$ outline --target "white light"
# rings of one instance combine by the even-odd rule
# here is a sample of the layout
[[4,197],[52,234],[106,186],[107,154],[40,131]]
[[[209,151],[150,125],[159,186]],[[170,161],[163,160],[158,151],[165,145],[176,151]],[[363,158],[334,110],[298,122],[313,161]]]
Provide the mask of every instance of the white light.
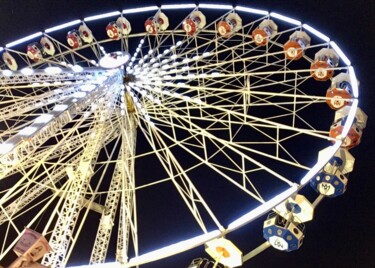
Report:
[[250,13],[258,14],[263,15],[267,15],[270,13],[267,11],[257,9],[249,8],[240,6],[236,6],[235,9],[238,10]]
[[124,14],[128,14],[142,12],[150,11],[154,10],[156,10],[160,9],[156,6],[150,6],[148,7],[136,8],[130,9],[126,9],[121,12]]
[[123,267],[120,263],[114,262],[107,262],[105,263],[101,263],[85,265],[77,266],[66,267],[69,268],[102,268],[100,267],[107,268],[118,268]]
[[358,84],[354,69],[351,65],[349,68],[349,72],[350,78],[353,94],[354,97],[357,98],[358,98]]
[[84,18],[84,21],[91,21],[100,19],[105,18],[106,18],[119,15],[122,14],[118,11],[113,11],[115,12],[110,12],[98,15],[88,17]]
[[38,37],[42,35],[42,32],[37,32],[37,33],[30,35],[20,39],[7,44],[6,47],[9,48],[17,45],[30,40]]
[[90,60],[90,63],[94,65],[96,65],[97,62],[94,60]]
[[336,51],[339,56],[344,62],[348,67],[349,65],[350,67],[351,63],[350,61],[339,47],[334,41],[331,41],[330,44],[332,48]]
[[117,68],[123,65],[127,62],[129,61],[130,56],[127,52],[123,52],[117,51],[119,52],[115,52],[107,54],[104,56],[99,60],[99,64],[101,67],[110,69],[111,68]]
[[96,85],[92,84],[86,84],[81,86],[80,85],[81,90],[87,92],[89,92],[95,89],[96,87]]
[[346,120],[345,125],[341,133],[342,138],[343,137],[346,137],[348,134],[349,130],[350,130],[355,118],[358,105],[358,99],[354,99],[350,107],[350,110]]
[[50,67],[45,68],[45,70],[44,71],[49,74],[57,74],[62,72],[62,69],[60,67],[52,66]]
[[201,57],[198,55],[197,55],[193,57],[193,60],[197,60]]
[[301,179],[300,184],[302,186],[306,185],[312,178],[312,177],[320,171],[326,164],[329,160],[335,153],[338,150],[342,143],[343,142],[339,141],[332,146],[331,146],[330,150],[327,150],[325,156],[320,158],[318,161],[310,171]]
[[209,241],[216,238],[220,237],[222,235],[219,230],[215,230],[208,233],[197,236],[190,239],[179,242],[159,249],[139,256],[130,259],[127,264],[129,267],[136,266],[157,260],[164,258],[186,251],[204,244]]
[[171,51],[169,49],[165,49],[163,53],[165,55],[169,53]]
[[214,77],[216,77],[220,75],[220,73],[218,72],[214,72],[210,74]]
[[77,24],[81,23],[81,20],[76,20],[62,24],[59,25],[51,28],[46,29],[45,32],[47,33],[51,33],[51,32],[66,28]]
[[14,145],[10,143],[4,143],[0,144],[0,154],[5,154],[11,151],[14,147]]
[[185,60],[184,58],[182,62],[184,63],[188,63],[189,61],[188,57],[187,59],[186,57]]
[[33,69],[26,67],[27,68],[23,68],[20,72],[24,75],[30,75],[34,73]]
[[0,52],[1,52],[5,49],[3,47],[0,47]]
[[85,92],[75,92],[73,95],[73,97],[77,98],[81,98],[85,97],[87,93]]
[[230,232],[237,229],[261,216],[273,208],[277,205],[284,201],[298,191],[298,185],[296,184],[290,188],[276,196],[270,200],[257,207],[236,220],[229,224],[227,231]]
[[204,52],[202,55],[202,57],[206,57],[210,56],[210,52]]
[[78,65],[74,65],[73,67],[72,65],[72,70],[75,72],[82,72],[84,70],[83,67],[82,67]]
[[18,134],[20,135],[27,136],[31,135],[39,128],[35,127],[25,127],[24,129],[20,130]]
[[323,41],[328,42],[330,41],[330,38],[310,26],[306,24],[303,24],[303,28],[304,28],[311,33],[318,37],[322,39]]
[[54,116],[50,114],[43,114],[41,115],[35,119],[34,123],[38,124],[43,123],[48,123]]
[[199,8],[216,9],[229,10],[233,9],[233,6],[229,5],[212,4],[199,4],[198,6]]
[[161,9],[166,9],[164,10],[171,9],[179,9],[190,8],[194,8],[197,6],[194,4],[173,4],[169,5],[163,5],[162,4]]
[[68,105],[62,104],[58,104],[60,105],[55,105],[53,109],[53,111],[65,111],[68,107]]
[[141,39],[140,42],[140,44],[143,44],[144,43],[144,39]]
[[171,56],[171,60],[172,58],[173,60],[177,58],[177,56],[178,55],[174,54]]
[[177,47],[181,45],[182,45],[182,41],[178,41],[176,44],[176,48]]
[[14,73],[10,70],[3,70],[2,73],[4,76],[10,76]]
[[300,26],[301,24],[301,22],[299,21],[288,17],[274,12],[272,12],[270,13],[271,17],[272,17],[288,22],[295,25]]

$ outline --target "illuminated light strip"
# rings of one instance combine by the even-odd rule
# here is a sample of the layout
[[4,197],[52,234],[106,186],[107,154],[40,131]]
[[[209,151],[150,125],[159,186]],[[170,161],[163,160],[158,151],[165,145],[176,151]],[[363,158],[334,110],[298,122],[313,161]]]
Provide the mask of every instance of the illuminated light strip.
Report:
[[0,47],[0,52],[1,52],[5,49],[3,47]]
[[127,267],[137,266],[139,265],[155,261],[164,258],[183,252],[204,244],[209,241],[216,238],[222,236],[222,233],[218,230],[216,230],[211,232],[191,238],[162,248],[130,259],[128,263],[124,265]]
[[30,40],[38,37],[42,35],[42,32],[37,32],[37,33],[30,35],[20,39],[7,44],[6,47],[9,48],[17,45]]
[[233,9],[233,6],[229,5],[224,5],[208,4],[199,4],[198,6],[199,8],[216,9],[229,10]]
[[148,7],[136,8],[130,9],[126,9],[121,12],[124,14],[128,14],[142,12],[148,11],[157,10],[160,8],[156,6],[150,6]]
[[5,154],[11,151],[15,146],[14,144],[10,143],[0,143],[0,155],[3,154]]
[[357,98],[358,98],[358,84],[354,69],[351,65],[349,68],[349,72],[351,83],[353,94],[354,97]]
[[339,56],[344,62],[348,67],[349,65],[350,67],[351,63],[350,61],[339,47],[334,41],[331,41],[330,44],[332,48],[336,51]]
[[288,17],[277,13],[271,12],[270,15],[272,17],[288,22],[295,25],[300,26],[302,23],[299,21]]
[[239,6],[236,6],[235,9],[237,10],[246,12],[256,14],[265,15],[269,15],[269,12],[267,11],[256,9]]
[[330,151],[327,151],[326,155],[320,159],[318,161],[310,171],[301,179],[300,183],[301,187],[302,187],[308,183],[313,177],[316,174],[323,168],[336,152],[338,150],[342,143],[341,141],[336,141],[334,145],[332,145]]
[[303,24],[303,28],[304,28],[311,33],[318,37],[322,39],[323,41],[328,42],[330,41],[330,38],[325,35],[312,27],[306,24]]
[[123,267],[120,263],[116,262],[109,262],[107,263],[98,263],[86,265],[76,266],[66,267],[69,268],[101,268],[99,267],[107,268],[111,267],[112,268],[118,268]]
[[163,5],[162,4],[161,9],[178,9],[191,8],[195,8],[198,6],[194,4],[172,4],[170,5]]
[[347,116],[347,121],[346,119],[345,125],[342,131],[341,136],[342,136],[344,140],[346,136],[347,136],[350,129],[354,121],[354,119],[356,116],[356,114],[358,106],[358,99],[354,99],[351,105],[351,107],[349,113]]
[[118,11],[113,11],[115,12],[110,12],[98,15],[88,17],[84,18],[84,21],[92,21],[100,19],[114,16],[119,15],[122,13]]
[[46,29],[45,32],[48,33],[49,33],[59,30],[75,25],[81,23],[81,20],[76,20],[62,24],[59,25],[51,28]]
[[257,218],[268,212],[270,210],[294,194],[297,193],[298,189],[298,185],[294,184],[292,187],[281,193],[276,196],[270,200],[254,209],[247,213],[231,223],[229,225],[226,232],[230,232],[235,230],[251,222]]

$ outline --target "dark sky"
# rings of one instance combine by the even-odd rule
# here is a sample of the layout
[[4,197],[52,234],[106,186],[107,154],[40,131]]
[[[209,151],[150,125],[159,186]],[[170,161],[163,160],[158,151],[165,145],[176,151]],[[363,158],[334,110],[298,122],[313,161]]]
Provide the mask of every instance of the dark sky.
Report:
[[[280,13],[302,21],[311,25],[323,32],[337,43],[350,59],[360,82],[360,106],[370,117],[360,146],[351,151],[356,158],[356,166],[354,172],[350,174],[348,189],[345,195],[334,199],[324,200],[317,210],[315,219],[307,225],[307,231],[304,243],[300,250],[289,254],[270,249],[247,263],[242,267],[375,267],[375,236],[372,229],[375,224],[374,178],[375,148],[375,135],[372,121],[375,115],[374,70],[374,54],[375,30],[373,17],[375,13],[375,1],[368,0],[346,1],[335,0],[331,1],[300,1],[294,0],[282,1],[261,0],[257,1],[216,1],[222,3],[229,3],[263,9]],[[74,1],[58,1],[38,0],[32,1],[10,0],[2,0],[0,4],[0,46],[21,37],[61,23],[75,19],[126,8],[158,4],[176,3],[176,1]],[[190,261],[178,256],[175,263],[163,267],[186,267]],[[183,1],[187,3],[193,1]]]

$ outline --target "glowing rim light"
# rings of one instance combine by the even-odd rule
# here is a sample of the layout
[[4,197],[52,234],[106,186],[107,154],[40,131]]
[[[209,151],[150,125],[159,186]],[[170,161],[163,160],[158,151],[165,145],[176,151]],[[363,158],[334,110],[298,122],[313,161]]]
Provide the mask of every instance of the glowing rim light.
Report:
[[201,3],[203,4],[199,4],[198,7],[201,8],[214,9],[229,10],[233,9],[233,6],[229,5],[213,4],[209,4]]
[[58,104],[60,105],[55,105],[53,109],[53,111],[65,111],[68,107],[68,105],[62,104]]
[[299,188],[300,187],[296,184],[291,187],[283,192],[274,197],[270,200],[266,202],[254,209],[237,219],[228,225],[227,232],[230,232],[235,230],[247,224],[266,213],[274,207],[284,201],[292,195],[298,192]]
[[113,16],[119,15],[122,13],[119,11],[113,11],[115,12],[110,12],[102,14],[91,16],[84,18],[84,21],[92,21],[104,18],[112,17]]
[[0,154],[5,154],[9,152],[14,148],[14,144],[8,143],[1,143],[0,146]]
[[198,6],[194,4],[172,4],[170,5],[163,5],[162,4],[161,9],[182,9],[191,8],[195,8]]
[[269,12],[267,11],[257,9],[249,8],[241,6],[236,6],[235,9],[237,10],[246,12],[255,14],[264,15],[269,15]]
[[295,25],[300,26],[302,23],[299,21],[283,15],[273,12],[272,13],[271,11],[270,16],[287,22]]
[[106,54],[106,55],[102,57],[99,61],[99,65],[104,68],[109,69],[113,68],[117,68],[123,65],[128,62],[130,58],[130,54],[125,52],[114,52],[112,53]]
[[356,114],[358,106],[358,99],[356,99],[352,102],[350,110],[347,116],[347,121],[344,126],[343,131],[342,129],[341,136],[343,137],[343,141],[348,134],[349,130],[350,130],[356,116]]
[[48,33],[49,33],[62,29],[81,23],[81,20],[75,20],[70,22],[69,22],[55,26],[51,28],[46,29],[45,32]]
[[39,128],[30,126],[28,127],[26,127],[18,132],[18,135],[23,135],[28,136],[34,134],[37,130]]
[[357,98],[358,98],[358,84],[354,69],[351,65],[349,68],[349,72],[351,83],[353,94],[354,97]]
[[57,74],[62,72],[62,69],[59,67],[53,66],[52,66],[45,68],[45,70],[44,71],[49,74]]
[[2,73],[4,76],[10,76],[14,73],[10,70],[3,70]]
[[303,28],[305,29],[316,36],[324,41],[329,42],[330,40],[330,38],[325,35],[312,27],[306,24],[303,24]]
[[109,262],[107,263],[98,263],[86,265],[76,266],[66,267],[69,268],[97,268],[95,267],[101,268],[99,267],[107,268],[111,267],[112,268],[118,268],[123,267],[120,263],[116,262]]
[[6,44],[6,47],[9,48],[17,45],[22,43],[33,39],[41,36],[42,34],[42,32],[37,32],[37,33],[27,36],[17,40],[10,43]]
[[75,72],[82,72],[84,70],[83,67],[82,67],[78,65],[75,65],[70,68]]
[[20,72],[24,75],[27,76],[28,75],[32,75],[34,72],[34,70],[30,68],[26,67],[27,68],[23,68]]
[[157,10],[160,8],[156,6],[149,6],[147,7],[135,8],[129,9],[125,9],[121,12],[124,14],[129,14],[143,12]]
[[51,114],[43,114],[41,115],[35,119],[34,123],[39,124],[43,123],[47,123],[53,119],[55,117]]
[[159,249],[130,259],[128,263],[124,267],[129,267],[143,264],[147,263],[164,258],[177,254],[202,245],[211,240],[219,237],[223,234],[219,230],[215,230],[208,233],[197,236],[168,246]]
[[331,41],[330,44],[331,46],[336,52],[339,56],[344,62],[348,67],[349,65],[350,67],[351,63],[350,61],[339,47],[334,41]]

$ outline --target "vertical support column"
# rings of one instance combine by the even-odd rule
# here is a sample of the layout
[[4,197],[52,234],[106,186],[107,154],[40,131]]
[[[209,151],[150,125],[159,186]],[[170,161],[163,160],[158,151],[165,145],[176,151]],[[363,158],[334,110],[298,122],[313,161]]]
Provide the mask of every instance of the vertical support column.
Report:
[[120,158],[121,176],[122,186],[121,197],[120,216],[118,234],[117,240],[116,259],[119,263],[126,263],[128,260],[128,253],[130,234],[134,248],[135,254],[138,255],[137,221],[136,216],[136,207],[134,165],[134,160],[136,144],[136,124],[133,116],[127,114],[122,121],[122,145]]

